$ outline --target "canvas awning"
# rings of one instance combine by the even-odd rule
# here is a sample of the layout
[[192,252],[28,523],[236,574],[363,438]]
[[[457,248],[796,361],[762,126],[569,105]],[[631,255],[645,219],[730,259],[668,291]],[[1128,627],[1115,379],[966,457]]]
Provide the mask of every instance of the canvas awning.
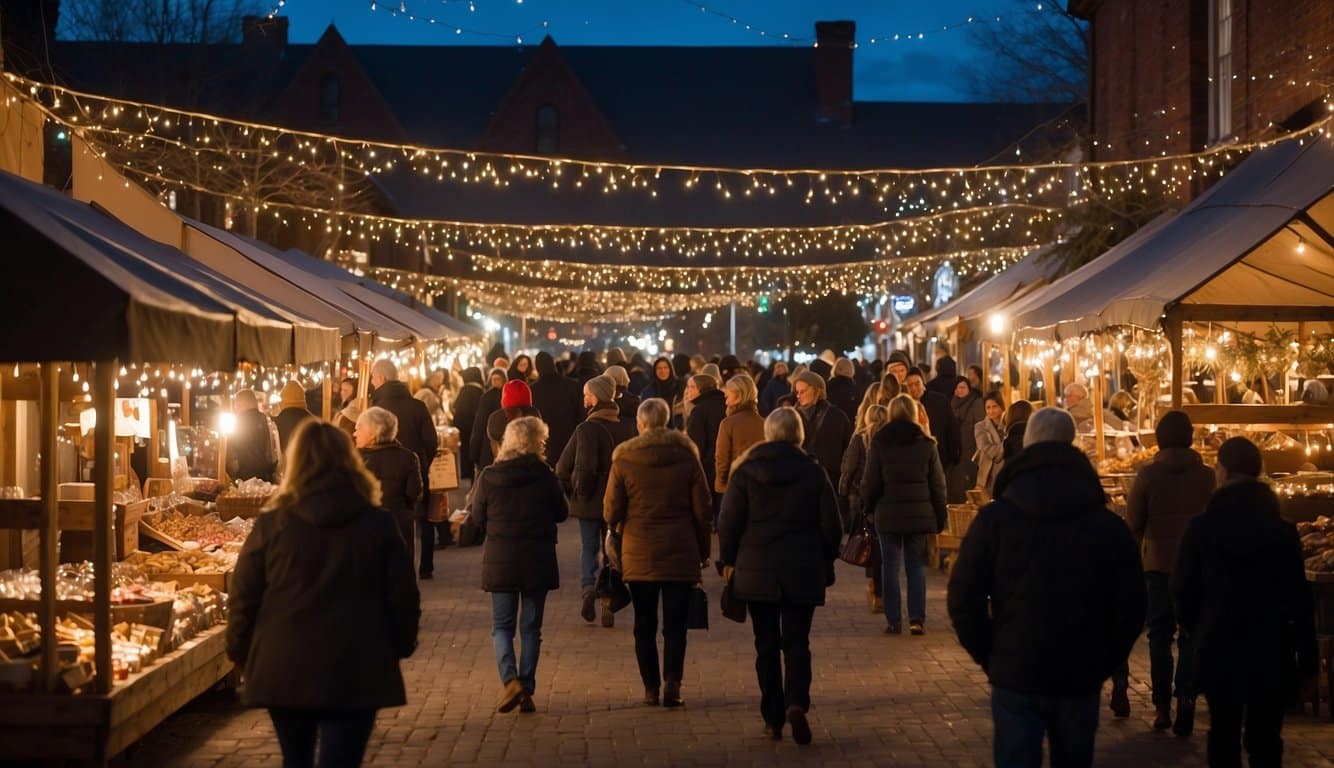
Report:
[[1240,309],[1273,308],[1266,320],[1281,321],[1284,314],[1314,318],[1334,312],[1334,204],[1334,145],[1326,138],[1288,142],[1257,151],[1173,218],[1151,224],[1088,265],[1034,294],[1013,309],[1012,324],[1017,336],[1028,339],[1062,339],[1116,326],[1158,329],[1169,311],[1178,312],[1183,318],[1220,319],[1233,307],[1236,321],[1251,319],[1256,313]]
[[1021,260],[959,297],[941,306],[927,311],[912,319],[905,330],[916,334],[919,328],[926,335],[936,335],[958,323],[983,318],[1007,304],[1049,282],[1060,269],[1059,261],[1045,258],[1052,246],[1045,246],[1034,251]]
[[291,360],[292,326],[229,288],[235,288],[201,273],[175,273],[164,265],[171,257],[160,253],[153,259],[143,253],[151,244],[131,229],[54,190],[6,173],[0,173],[0,228],[12,257],[0,293],[4,305],[0,313],[11,330],[0,344],[0,358],[16,361],[121,360],[197,365],[211,370],[232,370],[242,360],[276,365]]

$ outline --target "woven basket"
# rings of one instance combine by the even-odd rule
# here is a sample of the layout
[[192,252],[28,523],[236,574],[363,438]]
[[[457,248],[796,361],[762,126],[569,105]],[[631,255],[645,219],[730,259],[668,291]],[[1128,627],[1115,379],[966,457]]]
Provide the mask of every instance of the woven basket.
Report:
[[977,514],[978,507],[968,504],[947,505],[948,519],[947,531],[952,535],[961,538],[966,534],[968,528]]
[[263,506],[269,501],[269,497],[251,496],[245,496],[233,494],[224,494],[217,497],[215,504],[219,517],[224,521],[238,517],[244,519],[252,518],[259,515]]

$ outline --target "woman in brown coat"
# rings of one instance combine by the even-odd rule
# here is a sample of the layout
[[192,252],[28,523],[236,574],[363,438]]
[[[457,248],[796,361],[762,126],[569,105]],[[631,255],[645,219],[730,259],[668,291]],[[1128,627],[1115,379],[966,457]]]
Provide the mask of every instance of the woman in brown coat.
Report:
[[747,374],[736,374],[724,386],[727,409],[727,417],[721,422],[716,443],[714,488],[720,499],[727,487],[732,465],[745,451],[753,445],[764,440],[764,418],[758,414],[758,393],[754,380]]
[[[711,497],[696,447],[686,435],[666,428],[670,414],[667,404],[657,398],[644,400],[637,412],[638,436],[616,447],[604,502],[604,520],[611,529],[622,531],[622,575],[631,590],[635,612],[634,633],[637,662],[645,689],[645,704],[674,707],[683,705],[680,694],[686,645],[686,620],[691,591],[700,580],[700,569],[710,555]],[[661,673],[656,642],[659,597],[661,596],[664,646]]]

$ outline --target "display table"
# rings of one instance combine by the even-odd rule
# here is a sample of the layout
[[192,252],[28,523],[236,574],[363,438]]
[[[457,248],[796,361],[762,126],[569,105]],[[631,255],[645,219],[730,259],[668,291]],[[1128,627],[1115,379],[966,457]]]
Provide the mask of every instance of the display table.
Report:
[[53,695],[24,693],[0,694],[0,760],[78,760],[101,766],[153,729],[166,718],[229,675],[234,667],[225,654],[225,624],[207,629],[144,670],[116,684],[108,694]]

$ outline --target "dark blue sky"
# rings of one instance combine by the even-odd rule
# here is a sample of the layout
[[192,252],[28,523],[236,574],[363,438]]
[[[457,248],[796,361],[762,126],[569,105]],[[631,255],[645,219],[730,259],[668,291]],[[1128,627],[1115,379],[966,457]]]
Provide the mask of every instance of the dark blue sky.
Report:
[[[508,45],[520,34],[526,44],[541,41],[543,21],[550,22],[546,31],[561,45],[753,45],[790,44],[757,34],[712,13],[716,10],[775,35],[811,38],[816,20],[849,19],[857,22],[859,49],[854,53],[856,100],[968,101],[967,70],[979,62],[967,27],[942,32],[941,26],[1034,8],[1037,4],[1010,0],[720,0],[716,3],[674,0],[471,0],[476,11],[469,11],[470,0],[380,0],[372,11],[370,0],[288,0],[282,12],[291,19],[289,38],[294,43],[314,42],[332,21],[350,43]],[[412,14],[437,18],[437,25],[389,12],[402,7]],[[897,33],[902,39],[871,44],[871,39],[891,38]],[[455,33],[458,27],[487,34]],[[906,40],[909,34],[925,33],[922,39]]]

